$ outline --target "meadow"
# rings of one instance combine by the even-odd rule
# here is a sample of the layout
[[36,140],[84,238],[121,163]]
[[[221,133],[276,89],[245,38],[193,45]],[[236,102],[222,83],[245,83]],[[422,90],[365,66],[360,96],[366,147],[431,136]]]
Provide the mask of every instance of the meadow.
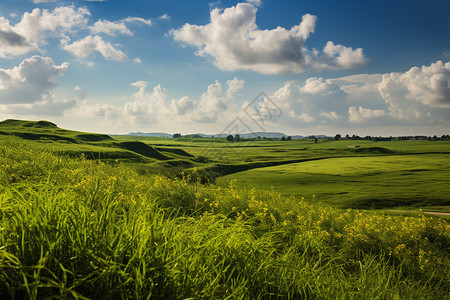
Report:
[[[229,176],[284,167],[287,180],[297,176],[301,164],[312,174],[323,176],[366,177],[367,170],[359,166],[390,171],[391,164],[397,164],[399,172],[432,176],[437,183],[439,167],[445,166],[445,154],[449,143],[396,144],[394,148],[367,142],[367,150],[357,151],[348,148],[344,141],[314,144],[310,141],[284,143],[273,141],[261,141],[251,147],[221,142],[211,147],[211,141],[158,139],[145,139],[138,143],[119,138],[83,141],[73,132],[70,141],[48,136],[57,128],[32,124],[34,134],[42,130],[46,136],[32,139],[14,136],[10,124],[1,130],[10,134],[0,136],[0,299],[7,299],[130,299],[415,299],[448,299],[450,291],[450,229],[447,218],[425,216],[422,212],[402,215],[376,210],[342,209],[340,201],[315,201],[317,197],[324,198],[325,184],[317,186],[316,197],[308,196],[313,187],[295,196],[288,191],[283,195],[271,188],[267,189],[252,186],[230,178],[219,184],[204,181],[205,171],[214,172],[218,182],[226,172]],[[156,165],[184,172],[174,176],[150,171]],[[427,187],[425,183],[421,189],[440,190],[444,184]],[[109,156],[102,154],[101,147],[111,152]],[[231,173],[242,168],[249,171]],[[243,155],[239,160],[236,150]],[[440,179],[448,178],[445,172]],[[423,179],[416,178],[418,185]]]
[[449,211],[450,199],[450,155],[434,154],[423,154],[419,155],[384,156],[364,157],[335,158],[254,169],[221,177],[218,181],[224,184],[234,179],[242,185],[253,186],[259,189],[271,189],[286,196],[292,195],[327,203],[340,207],[363,208],[367,209],[376,208],[401,208],[405,209],[413,207],[436,211]]

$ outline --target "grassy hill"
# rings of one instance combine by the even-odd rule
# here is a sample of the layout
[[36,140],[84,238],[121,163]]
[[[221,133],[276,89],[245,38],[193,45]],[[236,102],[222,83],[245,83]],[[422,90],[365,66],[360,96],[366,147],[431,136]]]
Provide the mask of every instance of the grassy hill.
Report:
[[162,166],[173,166],[178,164],[193,165],[193,156],[186,153],[180,149],[176,149],[160,147],[158,150],[150,145],[137,141],[128,140],[126,141],[117,141],[108,135],[75,131],[60,128],[54,123],[47,121],[35,121],[13,120],[10,119],[0,122],[0,134],[6,138],[9,136],[16,136],[20,138],[38,143],[44,148],[61,154],[65,154],[74,157],[82,155],[87,158],[92,159],[100,159],[106,161],[120,161],[143,165],[147,164],[156,168],[162,163]]
[[0,299],[80,298],[105,299],[117,298],[146,299],[437,299],[445,299],[450,294],[450,227],[445,219],[427,217],[422,214],[404,216],[354,210],[342,210],[266,191],[240,187],[234,182],[226,186],[202,185],[190,174],[190,178],[171,179],[158,175],[142,176],[128,163],[112,164],[80,157],[61,156],[32,141],[11,137],[0,140],[0,277]]
[[11,135],[18,136],[25,139],[36,140],[65,141],[73,143],[92,142],[109,141],[113,139],[107,135],[74,131],[58,128],[56,124],[48,121],[29,121],[8,119],[0,122],[0,134],[5,135]]

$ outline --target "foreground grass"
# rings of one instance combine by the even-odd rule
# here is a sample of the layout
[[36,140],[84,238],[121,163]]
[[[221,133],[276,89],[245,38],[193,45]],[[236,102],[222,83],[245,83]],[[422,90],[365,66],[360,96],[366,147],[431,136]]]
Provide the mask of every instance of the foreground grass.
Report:
[[161,176],[145,177],[123,164],[109,165],[102,162],[56,156],[29,143],[13,139],[0,141],[0,298],[84,298],[107,299],[115,298],[206,299],[264,299],[268,298],[303,299],[445,299],[450,291],[449,250],[450,245],[449,226],[445,220],[418,215],[413,217],[390,216],[353,210],[340,210],[283,197],[275,193],[238,188],[234,181],[226,187],[198,185],[194,174],[179,180],[171,180]]

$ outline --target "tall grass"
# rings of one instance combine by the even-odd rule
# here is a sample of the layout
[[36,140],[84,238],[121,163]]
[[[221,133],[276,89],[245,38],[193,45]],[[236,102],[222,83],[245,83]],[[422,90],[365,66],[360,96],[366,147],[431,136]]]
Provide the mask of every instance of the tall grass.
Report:
[[48,152],[28,142],[7,138],[0,141],[0,299],[86,298],[101,299],[311,299],[445,299],[450,292],[449,253],[450,246],[449,225],[445,220],[418,215],[414,217],[389,216],[353,210],[341,210],[307,203],[295,198],[284,198],[275,193],[238,188],[233,181],[226,187],[196,183],[195,172],[181,179],[170,179],[160,176],[143,176],[124,164],[108,164],[83,158],[73,159]]

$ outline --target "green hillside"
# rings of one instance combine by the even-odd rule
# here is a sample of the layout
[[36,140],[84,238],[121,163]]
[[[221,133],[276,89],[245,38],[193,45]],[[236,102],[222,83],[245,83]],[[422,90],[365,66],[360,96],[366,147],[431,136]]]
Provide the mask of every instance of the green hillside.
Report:
[[110,141],[113,139],[107,135],[74,131],[59,128],[56,124],[48,121],[28,121],[8,119],[4,121],[0,122],[0,134],[5,135],[12,135],[31,140],[40,140],[63,141],[74,143],[93,142]]
[[[234,182],[225,186],[200,184],[193,173],[184,178],[172,179],[158,175],[141,175],[128,163],[115,163],[57,154],[34,141],[9,136],[0,140],[0,299],[7,299],[434,299],[446,299],[450,292],[450,227],[445,219],[427,217],[420,213],[404,216],[369,211],[343,210],[316,203],[308,203],[298,198],[281,196],[274,192],[241,187]],[[349,169],[341,168],[346,175],[353,172]],[[54,147],[61,145],[52,141]],[[311,171],[318,167],[310,166]]]
[[194,157],[186,153],[180,149],[165,148],[161,147],[157,150],[150,145],[137,141],[117,141],[108,135],[75,131],[60,128],[54,123],[47,121],[29,121],[8,119],[4,121],[0,122],[0,134],[7,138],[10,136],[14,136],[37,143],[44,148],[61,154],[65,154],[74,157],[82,155],[87,158],[92,159],[100,159],[106,161],[121,161],[135,164],[144,165],[148,164],[156,168],[160,168],[159,163],[167,166],[186,165],[193,165],[191,161]]

